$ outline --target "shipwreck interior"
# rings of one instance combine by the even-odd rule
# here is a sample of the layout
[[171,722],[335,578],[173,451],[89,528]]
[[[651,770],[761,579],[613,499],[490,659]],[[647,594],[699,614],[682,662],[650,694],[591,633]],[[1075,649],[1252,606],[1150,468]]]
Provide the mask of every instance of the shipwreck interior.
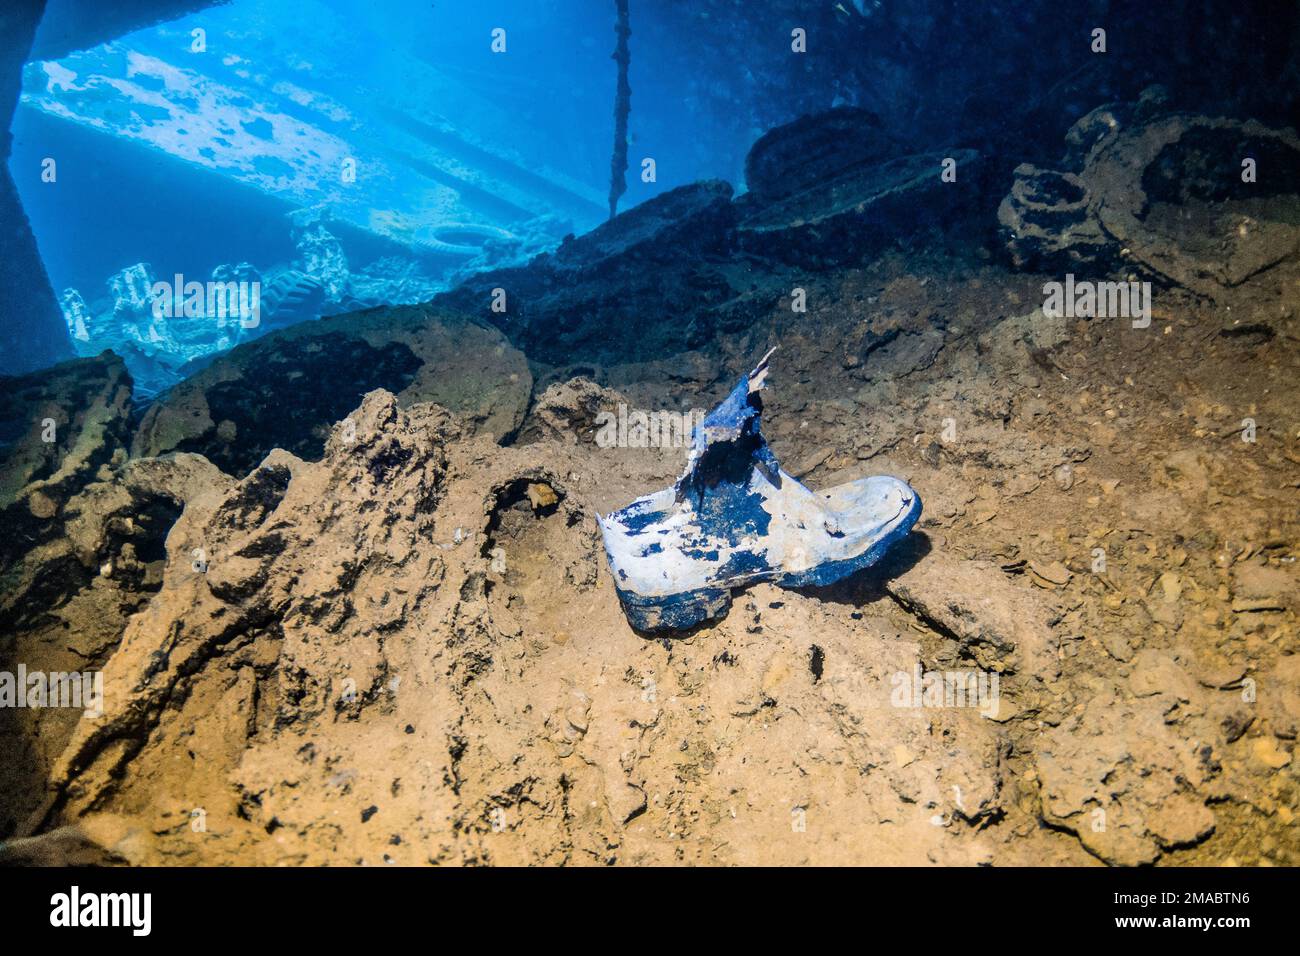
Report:
[[[0,8],[0,747],[0,862],[117,865],[449,864],[1300,865],[1300,510],[1300,8],[1294,2],[933,0],[8,0]],[[43,675],[85,675],[88,698],[61,702]]]

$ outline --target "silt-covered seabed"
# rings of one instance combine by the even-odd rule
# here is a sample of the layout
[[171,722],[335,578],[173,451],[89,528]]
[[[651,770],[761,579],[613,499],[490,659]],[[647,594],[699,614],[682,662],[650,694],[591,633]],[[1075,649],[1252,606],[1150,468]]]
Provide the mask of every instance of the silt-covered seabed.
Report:
[[[896,149],[878,114],[847,105],[768,130],[747,154],[744,193],[714,179],[669,190],[527,262],[470,275],[428,300],[304,322],[241,344],[148,402],[136,400],[123,360],[109,352],[0,382],[0,407],[12,433],[3,470],[0,619],[7,663],[45,672],[103,670],[104,715],[94,720],[67,709],[0,709],[3,853],[9,860],[146,864],[1297,864],[1295,739],[1300,722],[1297,340],[1300,297],[1300,141],[1281,126],[1187,112],[1155,89],[1088,109],[1060,129],[1059,160],[1014,163],[976,148]],[[828,588],[740,590],[727,617],[681,635],[648,637],[631,629],[619,605],[596,520],[678,477],[688,450],[667,421],[713,407],[772,345],[763,430],[785,470],[815,490],[876,473],[903,477],[926,502],[921,522],[885,563]],[[975,707],[942,694],[942,675],[974,679]],[[44,418],[56,419],[58,442],[42,441]]]

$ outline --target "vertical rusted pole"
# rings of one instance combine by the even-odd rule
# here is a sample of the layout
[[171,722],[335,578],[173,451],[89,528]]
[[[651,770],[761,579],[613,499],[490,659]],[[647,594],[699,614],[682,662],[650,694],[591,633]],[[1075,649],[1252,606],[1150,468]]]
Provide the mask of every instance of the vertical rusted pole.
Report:
[[628,149],[628,118],[630,110],[630,86],[628,80],[628,72],[630,57],[628,41],[630,36],[629,13],[629,0],[615,0],[617,12],[616,27],[616,48],[612,56],[618,65],[618,74],[615,103],[615,125],[613,149],[611,164],[611,183],[609,197],[610,220],[616,215],[618,200],[626,191],[626,177]]

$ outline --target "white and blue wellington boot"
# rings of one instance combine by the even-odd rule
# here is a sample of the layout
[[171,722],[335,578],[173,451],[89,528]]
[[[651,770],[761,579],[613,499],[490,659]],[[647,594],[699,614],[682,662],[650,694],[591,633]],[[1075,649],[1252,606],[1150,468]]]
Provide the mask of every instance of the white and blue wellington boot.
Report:
[[905,481],[887,476],[866,477],[822,492],[813,492],[782,470],[760,432],[760,415],[769,354],[695,430],[686,470],[674,486],[638,499],[624,509],[598,519],[620,599],[632,627],[644,632],[687,629],[727,613],[733,589],[764,580],[788,587],[826,585],[879,561],[894,544],[906,536],[921,514],[921,499]]

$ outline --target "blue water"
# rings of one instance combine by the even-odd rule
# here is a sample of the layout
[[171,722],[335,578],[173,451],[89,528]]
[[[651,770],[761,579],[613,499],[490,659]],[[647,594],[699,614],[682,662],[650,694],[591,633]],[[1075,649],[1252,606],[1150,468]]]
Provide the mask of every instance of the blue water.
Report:
[[[529,3],[300,0],[291,4],[236,0],[55,59],[26,64],[10,165],[56,296],[102,318],[123,307],[108,287],[113,275],[144,263],[151,278],[208,279],[214,269],[248,262],[265,280],[291,267],[314,275],[321,265],[305,261],[291,212],[304,209],[346,261],[346,274],[316,277],[349,293],[323,302],[321,313],[383,302],[423,301],[472,270],[522,261],[606,219],[614,120],[614,5],[604,0]],[[732,98],[711,103],[706,95],[714,79],[689,65],[673,39],[680,25],[671,11],[637,4],[631,42],[632,117],[624,210],[683,183],[715,177],[741,183],[744,154],[758,130]],[[230,342],[143,343],[141,347],[177,364]],[[125,334],[100,318],[73,347],[89,355]],[[60,23],[62,0],[52,0],[41,29]],[[55,182],[43,176],[53,158]]]
[[[612,3],[593,0],[547,3],[301,0],[290,5],[237,0],[26,69],[10,165],[56,289],[102,282],[106,271],[151,258],[157,271],[241,259],[261,265],[285,254],[289,236],[273,222],[290,207],[324,204],[344,224],[436,259],[463,260],[477,233],[447,228],[468,225],[544,242],[589,229],[604,218],[609,181],[615,77]],[[647,48],[655,24],[634,23],[631,76],[633,103],[629,182],[623,208],[686,182],[714,176],[737,181],[751,134],[707,110],[687,109],[697,79],[678,67],[673,51]],[[40,181],[41,160],[58,158],[58,190]],[[640,162],[655,159],[655,181],[642,182]],[[493,29],[505,29],[505,53],[492,52]],[[345,181],[344,163],[355,163],[355,182]],[[381,243],[358,254],[395,252]],[[195,30],[204,30],[202,52],[195,52]],[[58,3],[53,3],[45,22],[58,22]]]

